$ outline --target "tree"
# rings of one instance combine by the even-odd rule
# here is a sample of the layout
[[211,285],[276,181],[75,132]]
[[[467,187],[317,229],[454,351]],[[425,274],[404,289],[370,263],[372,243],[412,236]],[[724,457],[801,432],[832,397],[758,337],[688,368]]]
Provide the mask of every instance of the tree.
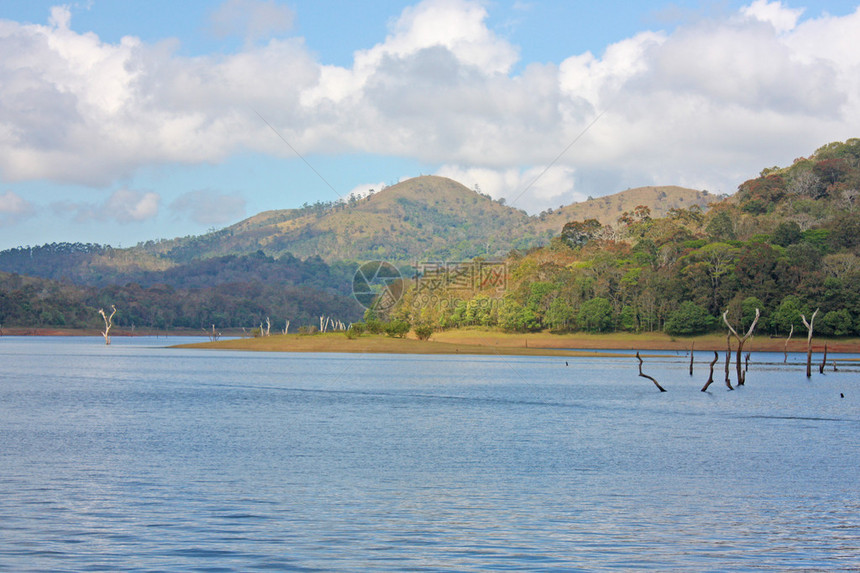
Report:
[[796,221],[783,221],[775,229],[771,236],[771,240],[775,244],[785,247],[798,242],[802,239],[802,232],[800,227]]
[[117,311],[115,306],[111,305],[112,311],[110,315],[106,315],[105,311],[100,308],[98,313],[103,317],[105,325],[105,329],[103,333],[102,333],[105,340],[106,345],[111,345],[110,335],[110,331],[113,325],[112,320]]
[[582,247],[597,236],[602,227],[601,223],[595,219],[590,219],[583,221],[572,221],[565,224],[562,230],[561,237],[564,242],[572,247]]
[[546,314],[544,321],[549,328],[554,331],[563,331],[569,329],[574,317],[574,310],[571,304],[561,296],[554,298]]
[[613,311],[611,303],[607,299],[600,297],[595,297],[583,303],[580,308],[578,315],[578,321],[580,328],[588,332],[598,333],[599,332],[606,332],[612,329],[613,323]]
[[724,210],[715,214],[706,226],[706,233],[714,240],[718,241],[735,240],[736,236],[732,219],[728,212]]
[[777,332],[786,333],[801,325],[801,316],[804,312],[804,308],[799,298],[794,295],[788,295],[782,301],[770,320],[771,325]]
[[811,378],[811,364],[812,342],[814,323],[815,318],[819,311],[817,308],[812,315],[810,320],[807,322],[805,315],[801,314],[801,320],[808,331],[807,352],[807,357],[806,374],[807,378]]
[[716,319],[711,315],[701,306],[691,301],[684,301],[677,310],[671,313],[664,326],[665,333],[672,335],[688,336],[705,333],[713,329]]
[[743,345],[752,334],[758,321],[760,315],[758,307],[755,310],[755,317],[750,327],[744,336],[742,338],[728,321],[727,317],[728,311],[723,313],[723,320],[730,332],[738,342],[736,358],[737,378],[737,385],[740,386],[744,385],[745,381],[745,373],[743,369],[741,361]]

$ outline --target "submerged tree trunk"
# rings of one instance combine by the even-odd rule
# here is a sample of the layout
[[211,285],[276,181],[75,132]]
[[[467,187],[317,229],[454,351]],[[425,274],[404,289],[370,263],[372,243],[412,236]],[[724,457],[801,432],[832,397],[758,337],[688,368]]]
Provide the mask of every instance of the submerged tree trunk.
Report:
[[787,347],[792,337],[794,328],[792,323],[789,335],[785,342],[784,347],[784,363],[788,362],[787,361]]
[[666,390],[652,377],[643,373],[642,368],[643,361],[641,357],[639,352],[637,350],[636,357],[639,362],[639,376],[648,379],[652,381],[659,390],[661,392],[666,392]]
[[694,353],[694,343],[691,343],[690,354],[689,375],[693,376]]
[[819,373],[823,375],[826,364],[827,358],[827,345],[825,342],[824,348],[824,352],[822,362],[819,367]]
[[714,367],[716,363],[719,359],[719,353],[715,349],[714,354],[714,358],[710,364],[710,368],[709,377],[706,383],[701,390],[703,392],[707,391],[707,389],[713,382],[713,377]]
[[110,315],[106,315],[103,309],[99,309],[99,313],[103,317],[105,324],[105,329],[102,334],[105,340],[106,345],[111,345],[110,334],[110,330],[112,327],[112,319],[117,311],[115,305],[111,305],[112,311]]
[[730,380],[730,376],[729,371],[730,371],[731,349],[731,332],[727,336],[727,344],[725,366],[725,383],[729,390],[733,390]]
[[728,323],[727,316],[728,311],[725,311],[723,315],[723,320],[733,336],[737,339],[738,343],[737,353],[736,357],[737,383],[738,387],[744,385],[745,379],[745,373],[743,369],[741,361],[743,345],[749,338],[752,334],[760,317],[760,312],[758,308],[756,308],[755,318],[753,322],[745,335],[742,338],[733,327]]
[[804,315],[801,313],[801,318],[804,325],[808,331],[807,353],[806,372],[807,379],[811,377],[811,364],[812,346],[812,342],[814,323],[814,319],[820,309],[816,309],[816,311],[812,314],[811,319],[807,322]]

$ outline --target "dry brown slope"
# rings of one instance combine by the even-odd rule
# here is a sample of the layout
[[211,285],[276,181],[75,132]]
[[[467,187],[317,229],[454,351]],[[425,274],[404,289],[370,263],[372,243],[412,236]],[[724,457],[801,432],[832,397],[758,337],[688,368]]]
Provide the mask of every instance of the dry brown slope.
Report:
[[705,208],[711,203],[721,200],[718,196],[707,192],[676,186],[651,186],[636,188],[578,203],[571,204],[546,215],[538,222],[538,230],[548,230],[559,233],[566,222],[575,220],[582,221],[589,219],[596,219],[604,225],[614,225],[625,211],[631,212],[640,204],[649,207],[653,218],[664,217],[671,208],[688,208],[695,205]]

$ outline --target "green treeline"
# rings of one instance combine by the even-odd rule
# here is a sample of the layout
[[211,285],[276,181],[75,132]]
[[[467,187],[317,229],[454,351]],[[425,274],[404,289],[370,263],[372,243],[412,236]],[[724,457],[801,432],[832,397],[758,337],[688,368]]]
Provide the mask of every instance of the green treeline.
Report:
[[[287,255],[276,259],[259,252],[252,255],[218,257],[175,266],[165,271],[141,271],[137,268],[124,277],[123,284],[83,285],[0,272],[0,326],[87,328],[99,328],[104,325],[96,310],[114,305],[118,308],[114,321],[117,326],[161,329],[180,328],[229,328],[254,327],[270,318],[273,329],[282,329],[288,319],[294,328],[317,323],[322,314],[348,323],[361,316],[361,309],[351,295],[351,280],[355,265],[328,265],[316,256],[303,260]],[[52,251],[82,250],[64,245],[52,247]]]
[[464,289],[448,277],[452,270],[425,275],[412,282],[401,302],[387,313],[389,318],[440,328],[468,326],[495,326],[511,331],[665,331],[676,336],[704,333],[721,326],[723,311],[734,325],[749,326],[758,307],[762,313],[757,332],[787,335],[791,329],[806,334],[800,318],[820,308],[815,332],[832,336],[860,335],[860,138],[845,142],[830,144],[786,168],[772,168],[740,186],[737,194],[703,212],[698,208],[671,210],[666,218],[654,219],[646,207],[620,214],[617,225],[605,226],[594,220],[569,222],[549,246],[506,258],[507,283]]

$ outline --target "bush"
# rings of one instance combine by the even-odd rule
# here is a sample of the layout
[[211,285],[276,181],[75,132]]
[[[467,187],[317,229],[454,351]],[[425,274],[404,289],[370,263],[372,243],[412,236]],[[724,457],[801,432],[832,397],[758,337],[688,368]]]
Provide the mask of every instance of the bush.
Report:
[[428,324],[422,324],[414,327],[414,331],[416,336],[419,340],[428,340],[433,333],[433,327]]
[[387,336],[400,338],[405,337],[411,328],[408,322],[401,320],[393,320],[383,325],[383,330]]

